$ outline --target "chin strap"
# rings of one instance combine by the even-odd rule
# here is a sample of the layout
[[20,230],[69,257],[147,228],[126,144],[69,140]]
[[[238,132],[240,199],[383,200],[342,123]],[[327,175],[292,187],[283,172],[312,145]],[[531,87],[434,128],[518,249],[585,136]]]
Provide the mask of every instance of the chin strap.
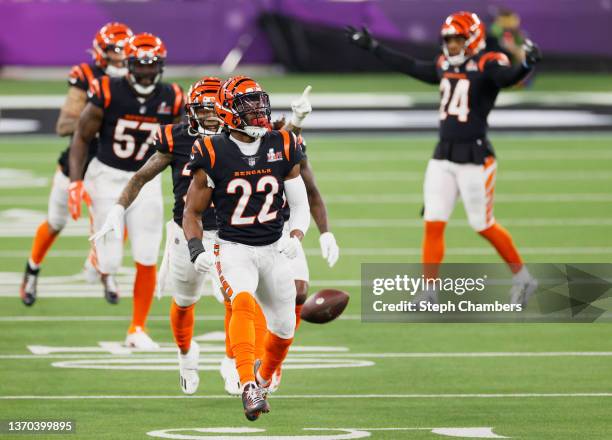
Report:
[[241,132],[255,139],[258,139],[265,135],[268,131],[269,130],[265,127],[253,126],[246,126],[243,128],[232,128],[232,130]]

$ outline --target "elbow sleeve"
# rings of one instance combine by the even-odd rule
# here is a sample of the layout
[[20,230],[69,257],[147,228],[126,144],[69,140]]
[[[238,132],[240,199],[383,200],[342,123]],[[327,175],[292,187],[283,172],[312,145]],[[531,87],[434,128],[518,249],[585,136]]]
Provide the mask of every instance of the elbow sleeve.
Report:
[[284,181],[284,190],[290,210],[289,227],[291,231],[296,229],[302,231],[305,236],[310,223],[310,210],[306,188],[303,180],[301,176]]

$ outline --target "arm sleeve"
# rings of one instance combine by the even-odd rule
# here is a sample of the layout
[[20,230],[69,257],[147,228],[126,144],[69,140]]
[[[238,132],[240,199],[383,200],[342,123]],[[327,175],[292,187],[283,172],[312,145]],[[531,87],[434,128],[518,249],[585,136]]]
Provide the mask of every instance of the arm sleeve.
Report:
[[489,77],[497,87],[502,88],[512,86],[518,83],[526,77],[531,72],[532,68],[526,67],[522,64],[511,65],[510,61],[506,55],[500,52],[489,52],[483,56],[479,62],[487,77]]
[[110,84],[109,77],[105,76],[94,80],[90,83],[90,87],[88,91],[87,90],[88,102],[89,102],[98,107],[103,109],[107,108],[110,104],[111,95],[110,88]]
[[209,175],[211,170],[211,162],[206,149],[201,139],[197,139],[194,143],[192,147],[192,151],[190,157],[189,167],[191,170],[202,169]]
[[295,178],[284,181],[284,190],[291,214],[289,221],[289,231],[300,230],[305,236],[310,223],[310,209],[308,201],[308,197],[305,185],[301,175],[299,175]]
[[395,70],[413,77],[414,78],[430,84],[438,84],[440,80],[437,71],[435,62],[421,61],[382,45],[380,45],[374,50],[374,54],[385,64]]

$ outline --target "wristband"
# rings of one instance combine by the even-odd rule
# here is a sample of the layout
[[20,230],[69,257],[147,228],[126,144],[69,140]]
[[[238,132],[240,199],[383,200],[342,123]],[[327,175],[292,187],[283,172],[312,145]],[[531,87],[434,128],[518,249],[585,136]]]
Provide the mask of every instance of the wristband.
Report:
[[193,264],[197,258],[201,253],[205,252],[205,249],[201,240],[202,239],[195,238],[191,238],[188,242],[188,246],[190,254],[190,259]]

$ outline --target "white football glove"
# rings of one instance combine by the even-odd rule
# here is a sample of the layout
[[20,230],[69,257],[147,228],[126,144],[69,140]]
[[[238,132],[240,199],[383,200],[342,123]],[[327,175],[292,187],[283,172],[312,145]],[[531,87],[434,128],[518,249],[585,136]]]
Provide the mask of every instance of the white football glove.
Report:
[[290,259],[294,259],[297,255],[299,250],[301,247],[301,241],[296,237],[288,237],[284,236],[279,240],[277,248],[279,252],[283,254]]
[[94,242],[101,238],[104,238],[107,234],[112,232],[115,237],[120,240],[122,239],[124,232],[124,220],[125,208],[121,205],[115,204],[108,213],[104,223],[99,230],[88,239]]
[[332,232],[326,232],[321,234],[319,238],[320,245],[322,256],[327,262],[330,268],[334,266],[337,261],[339,257],[339,248]]
[[303,122],[306,118],[311,112],[312,108],[311,104],[309,100],[309,94],[312,88],[309,84],[304,90],[303,94],[296,100],[292,101],[291,105],[292,111],[291,124],[295,127],[302,127]]
[[215,262],[215,257],[212,250],[207,250],[198,255],[193,263],[195,270],[200,273],[208,273],[211,268]]

